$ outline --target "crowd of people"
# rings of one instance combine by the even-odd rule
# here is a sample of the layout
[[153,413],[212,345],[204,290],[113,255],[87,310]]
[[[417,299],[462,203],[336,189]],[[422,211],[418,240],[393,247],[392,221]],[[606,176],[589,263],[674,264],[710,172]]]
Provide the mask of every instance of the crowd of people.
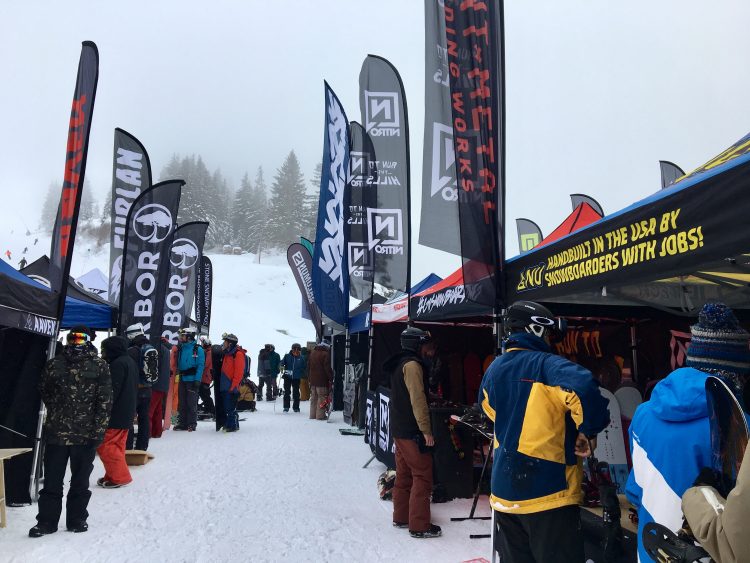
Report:
[[[521,300],[506,309],[504,352],[491,363],[483,378],[477,402],[494,425],[493,463],[490,503],[495,515],[497,547],[505,563],[580,563],[586,560],[579,508],[584,500],[582,459],[593,455],[599,434],[610,424],[608,401],[600,394],[598,381],[589,370],[553,353],[551,346],[565,335],[565,323],[540,304]],[[712,459],[706,379],[712,375],[723,379],[740,398],[750,372],[750,334],[741,327],[732,310],[722,303],[708,303],[701,309],[687,352],[686,365],[657,383],[650,398],[638,408],[629,429],[632,466],[625,493],[639,515],[638,557],[641,562],[653,560],[644,547],[643,527],[654,520],[675,531],[684,525],[717,563],[750,562],[750,544],[742,532],[750,514],[750,460],[741,464],[735,487],[729,492],[722,490]],[[401,333],[401,351],[384,363],[384,371],[390,374],[390,426],[395,444],[396,476],[393,491],[393,527],[407,529],[414,538],[439,537],[443,530],[430,519],[433,459],[429,449],[435,444],[427,408],[429,393],[427,366],[434,349],[430,333],[411,326]]]
[[[262,385],[267,385],[267,400],[275,400],[277,392],[276,376],[282,375],[284,391],[284,411],[288,413],[290,404],[299,413],[300,381],[311,377],[315,380],[316,400],[327,393],[332,383],[330,345],[324,341],[314,348],[310,368],[301,345],[295,343],[282,360],[270,343],[264,347],[258,358],[259,387],[250,380],[250,358],[234,333],[223,333],[221,345],[212,345],[207,335],[198,336],[194,327],[179,330],[179,343],[173,346],[163,337],[157,350],[149,341],[142,325],[138,323],[128,327],[122,336],[110,336],[101,343],[101,356],[93,343],[97,333],[85,326],[74,326],[66,336],[66,343],[46,365],[41,376],[40,392],[47,409],[44,425],[43,486],[39,494],[37,524],[29,530],[29,537],[40,537],[57,531],[63,507],[63,481],[69,464],[71,475],[70,486],[67,494],[65,523],[67,530],[80,533],[88,530],[89,479],[98,453],[105,473],[95,481],[101,488],[114,489],[128,485],[133,480],[126,459],[126,451],[134,449],[146,453],[150,439],[162,437],[164,430],[172,425],[175,431],[193,432],[197,429],[199,405],[202,413],[216,422],[216,429],[231,433],[239,430],[238,405],[254,410],[255,399],[261,400]],[[320,418],[318,404],[311,406],[310,418]],[[215,400],[210,396],[213,386]]]

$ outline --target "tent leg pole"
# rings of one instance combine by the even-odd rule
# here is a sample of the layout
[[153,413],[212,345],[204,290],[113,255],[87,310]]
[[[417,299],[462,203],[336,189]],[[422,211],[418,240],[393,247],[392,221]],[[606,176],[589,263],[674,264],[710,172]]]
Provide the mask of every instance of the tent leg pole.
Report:
[[637,387],[640,383],[637,354],[637,321],[632,321],[632,323],[630,326],[631,351],[632,355],[632,363],[631,378]]
[[368,361],[366,386],[366,391],[371,390],[372,372],[373,353],[374,333],[374,327],[371,321],[370,326],[368,332]]

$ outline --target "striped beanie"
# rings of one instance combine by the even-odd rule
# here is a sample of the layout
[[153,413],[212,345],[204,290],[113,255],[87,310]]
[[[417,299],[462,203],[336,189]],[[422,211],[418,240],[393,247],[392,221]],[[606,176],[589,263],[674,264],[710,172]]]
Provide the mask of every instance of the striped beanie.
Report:
[[750,374],[750,334],[744,329],[740,325],[732,310],[723,303],[719,302],[706,303],[699,314],[698,323],[691,327],[692,338],[688,347],[686,365],[692,367],[706,371],[717,370],[742,374]]

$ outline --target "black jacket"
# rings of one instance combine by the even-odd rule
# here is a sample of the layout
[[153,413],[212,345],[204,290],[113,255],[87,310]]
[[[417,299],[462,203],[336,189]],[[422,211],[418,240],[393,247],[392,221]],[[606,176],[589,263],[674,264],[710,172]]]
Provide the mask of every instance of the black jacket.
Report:
[[[408,363],[415,362],[421,367],[422,380],[420,390],[424,392],[424,410],[426,407],[428,394],[427,389],[427,379],[425,375],[426,371],[422,362],[414,352],[406,350],[402,351],[388,359],[383,365],[384,372],[390,374],[390,408],[389,421],[391,434],[396,438],[402,438],[411,439],[422,434],[412,403],[410,393],[404,378],[404,368]],[[429,417],[429,413],[426,410],[420,414],[420,418]],[[422,423],[429,427],[429,421]]]
[[131,427],[136,409],[136,403],[138,372],[138,368],[135,362],[128,353],[127,341],[124,337],[113,336],[102,341],[102,353],[108,363],[112,382],[113,398],[110,421],[108,428],[113,429],[127,429]]

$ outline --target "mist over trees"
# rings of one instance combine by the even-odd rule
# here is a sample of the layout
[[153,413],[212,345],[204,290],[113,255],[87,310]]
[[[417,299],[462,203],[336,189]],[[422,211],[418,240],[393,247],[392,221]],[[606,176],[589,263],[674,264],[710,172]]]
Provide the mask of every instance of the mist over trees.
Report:
[[[51,232],[56,218],[61,197],[62,187],[62,181],[51,181],[48,187],[42,207],[40,216],[39,229],[46,229]],[[79,220],[83,222],[89,222],[96,218],[99,214],[98,204],[93,193],[93,189],[88,179],[85,177],[79,213]]]

